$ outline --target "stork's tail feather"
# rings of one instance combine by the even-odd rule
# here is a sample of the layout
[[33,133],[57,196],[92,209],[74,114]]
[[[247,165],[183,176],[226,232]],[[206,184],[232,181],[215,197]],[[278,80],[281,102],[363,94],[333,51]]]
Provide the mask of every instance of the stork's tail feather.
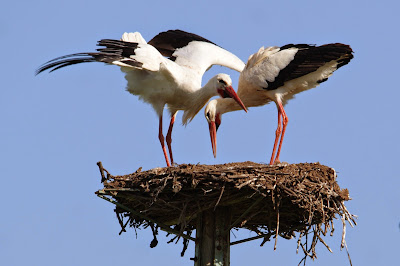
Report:
[[143,43],[147,43],[140,33],[139,32],[129,33],[125,32],[122,36],[121,41],[128,42],[139,43],[139,44]]
[[128,42],[118,40],[104,39],[98,42],[97,46],[104,46],[104,48],[98,48],[97,52],[79,53],[71,54],[55,58],[49,61],[38,68],[35,73],[36,75],[46,70],[50,70],[50,72],[68,66],[81,63],[92,62],[100,62],[122,66],[141,67],[143,64],[131,58],[131,55],[135,55],[135,50],[138,46],[138,43]]

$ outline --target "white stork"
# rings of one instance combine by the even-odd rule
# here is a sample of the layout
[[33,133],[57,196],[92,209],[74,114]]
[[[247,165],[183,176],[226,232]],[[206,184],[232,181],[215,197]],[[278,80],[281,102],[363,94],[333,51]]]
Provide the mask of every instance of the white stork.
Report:
[[222,65],[237,71],[242,71],[245,65],[238,57],[204,38],[197,35],[179,30],[171,30],[157,34],[148,44],[139,33],[124,33],[121,40],[102,39],[98,42],[98,46],[104,46],[95,52],[77,53],[59,57],[49,61],[40,67],[36,72],[36,75],[50,68],[50,72],[69,65],[88,62],[102,62],[119,66],[124,73],[127,81],[127,90],[134,95],[138,95],[140,99],[152,105],[159,118],[159,138],[167,165],[171,165],[166,151],[162,129],[162,118],[164,106],[167,105],[171,116],[171,119],[166,139],[172,164],[173,158],[171,146],[171,134],[176,115],[179,109],[184,111],[182,120],[183,124],[189,123],[212,96],[219,95],[223,97],[231,97],[247,112],[245,107],[231,86],[232,82],[229,76],[225,74],[219,74],[210,79],[205,86],[201,86],[203,74],[213,65]]
[[[278,123],[270,164],[279,163],[279,157],[283,139],[288,121],[288,118],[283,107],[296,94],[315,87],[326,80],[332,75],[335,70],[348,63],[353,57],[351,48],[348,45],[337,43],[318,46],[302,44],[295,45],[291,44],[280,47],[261,47],[258,52],[250,56],[244,69],[240,74],[237,94],[241,99],[246,107],[252,107],[261,106],[267,104],[271,101],[275,101],[278,111]],[[238,105],[230,99],[216,99],[209,102],[205,109],[205,115],[208,122],[214,157],[216,157],[216,132],[221,122],[221,115],[227,112],[235,111],[240,109]]]

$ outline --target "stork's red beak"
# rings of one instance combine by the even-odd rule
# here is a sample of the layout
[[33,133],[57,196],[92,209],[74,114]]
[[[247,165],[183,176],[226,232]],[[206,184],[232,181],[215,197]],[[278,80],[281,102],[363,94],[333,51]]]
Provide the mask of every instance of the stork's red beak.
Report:
[[[247,112],[247,109],[241,100],[232,87],[233,86],[228,86],[230,87],[225,87],[225,91],[227,95],[228,96],[232,98],[241,106],[243,110]],[[224,95],[223,97],[225,98]]]
[[216,158],[217,149],[216,138],[216,132],[217,130],[215,121],[210,121],[209,124],[210,137],[211,141],[212,147],[214,158]]

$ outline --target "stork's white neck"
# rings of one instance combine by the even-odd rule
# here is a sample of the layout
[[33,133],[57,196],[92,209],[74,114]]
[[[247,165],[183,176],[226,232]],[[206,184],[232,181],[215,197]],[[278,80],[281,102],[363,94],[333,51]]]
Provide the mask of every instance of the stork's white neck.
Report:
[[210,43],[204,42],[193,41],[186,46],[182,48],[177,50],[173,55],[178,57],[175,62],[181,66],[184,66],[190,69],[194,69],[198,74],[202,75],[213,65],[221,65],[240,72],[244,69],[245,63],[235,55],[228,51],[220,47]]
[[185,125],[191,121],[194,117],[203,107],[211,97],[216,96],[218,95],[215,77],[206,82],[208,83],[200,89],[193,92],[191,94],[188,98],[189,100],[188,104],[189,108],[186,109],[183,115],[182,119],[182,123]]
[[225,66],[231,69],[235,70],[239,72],[242,72],[245,66],[245,63],[235,55],[228,51],[224,49],[219,47],[215,47],[214,60],[214,64]]
[[[266,104],[272,100],[268,98],[262,93],[256,94],[258,93],[247,94],[241,93],[240,88],[238,91],[238,95],[242,101],[243,103],[247,108],[261,106]],[[216,99],[216,112],[222,114],[229,112],[235,111],[242,110],[241,106],[233,99],[231,98],[220,98]]]
[[[217,101],[216,106],[217,113],[222,114],[229,112],[240,110],[242,109],[240,106],[234,99],[230,98],[219,98],[215,100]],[[245,103],[242,98],[242,100],[245,106],[247,104]]]

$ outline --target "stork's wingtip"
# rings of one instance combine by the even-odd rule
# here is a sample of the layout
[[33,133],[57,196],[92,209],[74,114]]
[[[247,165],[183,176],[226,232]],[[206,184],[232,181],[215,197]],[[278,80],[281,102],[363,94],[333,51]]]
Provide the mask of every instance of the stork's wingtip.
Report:
[[39,68],[40,69],[36,69],[34,72],[34,76],[36,76],[44,71],[43,69]]

